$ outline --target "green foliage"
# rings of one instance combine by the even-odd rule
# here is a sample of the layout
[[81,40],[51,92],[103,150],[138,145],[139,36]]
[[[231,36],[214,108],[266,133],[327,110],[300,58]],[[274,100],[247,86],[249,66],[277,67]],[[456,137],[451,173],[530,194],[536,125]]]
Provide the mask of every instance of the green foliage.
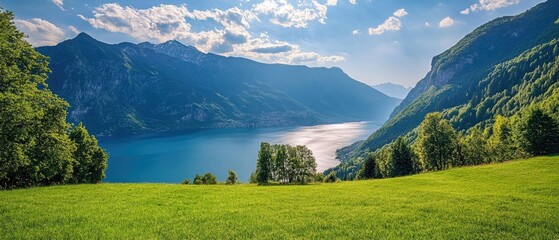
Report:
[[228,175],[225,183],[228,184],[237,184],[239,183],[237,175],[234,171],[230,170],[228,171]]
[[103,149],[99,147],[96,137],[90,135],[84,126],[81,123],[71,130],[69,134],[70,139],[74,142],[77,148],[74,154],[74,158],[76,161],[73,167],[73,176],[70,182],[77,183],[100,183],[105,176],[104,172],[107,166],[108,155]]
[[488,148],[487,138],[481,131],[477,126],[469,130],[469,134],[460,139],[460,146],[462,147],[463,159],[463,165],[476,165],[489,162],[490,160],[490,154]]
[[488,141],[488,146],[490,153],[491,162],[501,162],[501,161],[513,159],[515,155],[515,145],[513,139],[512,126],[509,119],[505,117],[498,115],[495,119],[492,129],[492,133]]
[[334,184],[315,184],[304,186],[260,187],[252,185],[214,185],[194,186],[171,184],[115,184],[73,185],[5,191],[0,191],[0,237],[6,239],[60,239],[288,239],[556,239],[559,234],[558,224],[559,218],[559,157],[540,157],[531,159],[464,168],[392,179],[342,182]]
[[258,183],[257,179],[256,172],[252,172],[249,179],[249,183],[254,183],[252,184]]
[[272,150],[270,144],[266,142],[262,142],[260,148],[258,155],[256,170],[256,175],[257,183],[260,184],[264,184],[268,183],[269,179],[271,178],[272,164],[272,153],[273,155]]
[[413,159],[413,153],[411,149],[407,144],[405,139],[403,137],[399,137],[391,146],[392,153],[391,154],[393,165],[393,176],[401,176],[408,175],[414,172]]
[[441,113],[436,112],[427,114],[424,121],[420,124],[420,130],[416,145],[418,154],[421,162],[425,165],[428,170],[442,170],[447,169],[450,167],[456,147],[456,133],[455,131],[447,120],[443,118]]
[[[0,189],[45,185],[60,184],[73,181],[74,166],[82,160],[75,157],[87,155],[80,152],[83,146],[77,146],[69,139],[68,132],[70,127],[66,122],[68,103],[51,92],[45,82],[50,71],[47,66],[48,62],[46,57],[36,52],[32,46],[23,40],[24,35],[15,28],[13,21],[13,13],[0,9],[0,146]],[[89,180],[97,182],[102,180],[102,176],[95,172]],[[99,156],[100,152],[96,152],[95,159],[102,159],[106,156]],[[105,166],[100,165],[100,172],[104,171]],[[80,175],[86,174],[81,171]]]
[[530,154],[538,156],[541,155],[555,154],[559,153],[559,123],[539,107],[534,107],[527,110],[522,116],[518,126],[520,147],[525,151]]
[[[257,162],[257,180],[259,184],[264,184],[271,181],[279,183],[297,183],[302,184],[314,181],[316,173],[316,161],[312,153],[312,151],[305,146],[297,146],[293,147],[289,145],[270,145],[269,143],[263,142],[261,145]],[[266,169],[267,174],[266,175],[262,169]],[[262,166],[268,166],[263,168]]]
[[193,184],[198,185],[213,185],[217,184],[217,178],[211,173],[209,172],[205,174],[201,176],[201,175],[196,174],[194,180],[193,179]]
[[187,178],[186,178],[180,183],[186,185],[190,184],[190,180]]
[[340,181],[340,180],[337,176],[336,172],[334,171],[331,172],[326,176],[325,177],[323,181],[323,182],[328,183],[332,183]]
[[375,177],[376,169],[376,162],[375,155],[373,154],[369,154],[363,163],[362,166],[357,175],[357,179],[363,180],[364,179],[370,179],[374,177]]
[[[518,16],[499,18],[481,26],[461,40],[457,44],[440,55],[433,58],[431,71],[416,86],[383,126],[376,131],[356,149],[352,155],[335,168],[339,175],[346,175],[359,170],[355,166],[360,164],[359,158],[365,157],[368,152],[374,152],[393,141],[400,136],[408,135],[414,131],[429,112],[442,112],[444,117],[459,131],[466,131],[477,124],[482,129],[492,125],[497,115],[510,117],[533,103],[542,101],[549,97],[559,86],[559,25],[553,23],[559,16],[559,1],[547,1]],[[463,152],[459,144],[454,155],[454,164],[460,164]]]

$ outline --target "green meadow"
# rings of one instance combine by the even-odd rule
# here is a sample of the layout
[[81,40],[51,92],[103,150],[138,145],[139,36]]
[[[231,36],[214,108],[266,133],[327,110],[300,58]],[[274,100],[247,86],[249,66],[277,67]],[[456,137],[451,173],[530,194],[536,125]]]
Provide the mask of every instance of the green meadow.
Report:
[[511,161],[503,163],[461,168],[397,178],[296,186],[216,185],[211,186],[168,184],[117,184],[71,185],[0,191],[0,239],[71,238],[132,239],[177,238],[213,239],[266,238],[272,239],[293,238],[409,239],[413,238],[448,239],[559,239],[559,157],[540,157],[531,159]]

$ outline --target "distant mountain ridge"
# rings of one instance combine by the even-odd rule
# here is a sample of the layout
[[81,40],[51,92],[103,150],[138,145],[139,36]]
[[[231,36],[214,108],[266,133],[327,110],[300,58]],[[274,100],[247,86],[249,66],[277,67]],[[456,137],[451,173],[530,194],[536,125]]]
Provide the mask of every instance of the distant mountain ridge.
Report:
[[548,0],[519,15],[498,18],[479,27],[466,36],[455,45],[441,54],[433,58],[431,71],[414,87],[400,105],[396,108],[387,122],[358,146],[354,145],[341,150],[344,154],[343,163],[333,169],[342,174],[353,174],[358,170],[360,158],[403,135],[414,136],[413,130],[421,123],[427,113],[437,111],[442,112],[451,122],[457,130],[465,130],[476,125],[483,127],[492,122],[497,114],[509,116],[535,102],[543,101],[557,93],[559,85],[559,0]]
[[39,52],[50,57],[51,72],[48,82],[50,89],[70,103],[69,122],[84,122],[93,133],[100,135],[126,135],[205,128],[290,126],[366,120],[380,122],[384,121],[399,102],[360,82],[353,80],[339,68],[314,68],[276,64],[265,64],[242,58],[225,57],[209,53],[202,53],[195,48],[173,41],[157,44],[146,43],[134,44],[130,43],[108,44],[96,40],[83,32],[75,38],[51,47],[38,47]]
[[385,83],[373,85],[370,86],[389,96],[394,97],[400,99],[404,99],[412,88],[413,87],[405,87],[401,85],[388,82],[386,83]]

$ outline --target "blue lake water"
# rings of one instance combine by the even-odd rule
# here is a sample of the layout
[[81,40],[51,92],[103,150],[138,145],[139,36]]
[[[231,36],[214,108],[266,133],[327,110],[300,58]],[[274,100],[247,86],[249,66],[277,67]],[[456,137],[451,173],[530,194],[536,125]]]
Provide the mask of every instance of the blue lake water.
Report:
[[195,175],[210,172],[214,173],[220,181],[225,180],[228,170],[234,170],[238,175],[241,181],[247,181],[250,175],[255,169],[260,142],[265,141],[272,143],[278,143],[296,145],[306,145],[312,150],[317,162],[317,170],[322,171],[339,164],[335,157],[335,150],[365,138],[379,127],[369,122],[352,122],[347,123],[285,128],[212,129],[202,130],[180,135],[164,136],[145,136],[115,139],[105,138],[100,138],[100,145],[106,149],[110,156],[105,182],[156,182],[177,183],[186,178],[192,179]]

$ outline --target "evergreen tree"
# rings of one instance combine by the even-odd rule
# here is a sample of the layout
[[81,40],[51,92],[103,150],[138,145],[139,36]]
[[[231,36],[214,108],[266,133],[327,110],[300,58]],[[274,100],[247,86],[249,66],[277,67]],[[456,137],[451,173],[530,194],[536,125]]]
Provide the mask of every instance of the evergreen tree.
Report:
[[412,151],[408,145],[403,137],[400,137],[393,143],[391,148],[392,152],[391,156],[393,164],[393,170],[392,172],[393,176],[399,176],[408,175],[413,172],[413,161],[412,157],[413,157]]
[[75,143],[77,148],[73,156],[76,161],[73,167],[73,176],[71,181],[75,183],[100,183],[105,176],[104,172],[107,166],[107,162],[108,156],[104,150],[99,147],[97,140],[94,136],[89,135],[89,134],[81,122],[80,124],[71,130],[69,135],[71,140]]
[[257,183],[260,184],[265,184],[269,182],[271,176],[272,154],[271,148],[270,144],[266,142],[262,142],[260,148],[258,155],[257,164],[256,175]]
[[357,175],[357,178],[362,180],[365,179],[370,179],[374,177],[375,175],[376,166],[375,159],[376,161],[375,156],[374,154],[369,154],[363,163]]
[[448,169],[451,165],[452,160],[455,149],[456,139],[456,132],[447,120],[443,118],[441,113],[437,112],[429,113],[419,127],[419,132],[416,145],[418,154],[420,159],[425,165],[428,170],[441,170]]
[[339,180],[337,176],[335,171],[330,172],[324,179],[324,182],[329,183],[333,183],[338,181]]
[[559,124],[548,114],[539,107],[530,108],[526,113],[522,115],[519,125],[520,145],[522,149],[531,154],[536,155],[546,155],[559,153]]
[[234,171],[230,170],[228,172],[228,176],[226,180],[226,184],[236,184],[238,183],[238,179],[237,175]]

